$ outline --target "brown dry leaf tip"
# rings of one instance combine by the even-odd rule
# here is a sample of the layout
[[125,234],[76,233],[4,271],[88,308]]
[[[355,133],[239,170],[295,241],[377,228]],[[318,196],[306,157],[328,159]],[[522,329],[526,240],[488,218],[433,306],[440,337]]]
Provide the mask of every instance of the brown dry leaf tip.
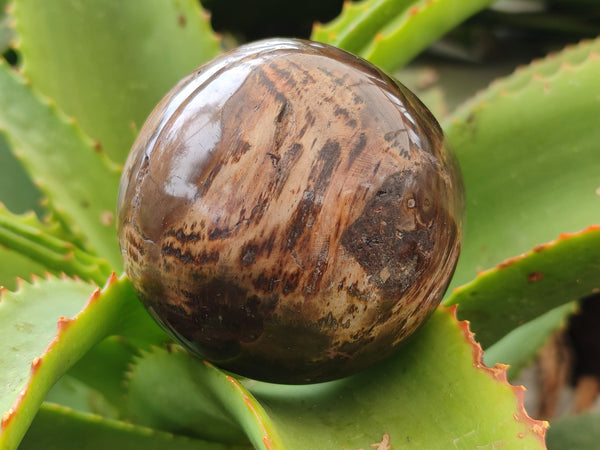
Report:
[[[474,334],[470,329],[468,321],[459,321],[457,317],[457,311],[458,305],[453,305],[449,307],[439,307],[448,311],[459,326],[467,343],[471,344],[473,355],[473,366],[478,369],[486,373],[496,381],[506,385],[512,390],[516,400],[516,407],[517,411],[513,415],[514,420],[525,425],[530,431],[535,436],[545,445],[545,437],[549,424],[547,421],[534,419],[529,416],[524,405],[524,400],[525,388],[522,386],[513,386],[508,382],[507,373],[508,365],[497,363],[491,368],[485,365],[483,361],[483,350],[480,344],[475,341]],[[518,437],[522,439],[527,435],[519,432]]]

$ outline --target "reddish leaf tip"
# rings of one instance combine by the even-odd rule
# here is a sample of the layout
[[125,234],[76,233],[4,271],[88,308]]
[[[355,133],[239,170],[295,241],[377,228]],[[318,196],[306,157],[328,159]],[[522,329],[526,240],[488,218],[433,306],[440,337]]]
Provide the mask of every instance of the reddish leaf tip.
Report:
[[105,284],[104,289],[106,289],[115,283],[118,282],[119,279],[115,272],[113,271],[108,278]]
[[65,331],[68,327],[68,326],[75,320],[64,316],[60,316],[58,320],[57,325],[58,333],[61,333]]
[[[102,291],[100,288],[96,288],[91,295],[86,304],[84,308],[84,310],[88,308],[92,304],[98,300],[101,296]],[[109,278],[109,285],[111,284]]]
[[33,375],[39,368],[42,362],[42,358],[38,357],[35,357],[32,361],[31,366],[31,371]]
[[[25,280],[23,278],[19,277],[17,277],[15,281],[16,283],[17,291],[21,290],[22,289],[24,284],[25,284]],[[32,275],[32,280],[33,280],[35,275]]]

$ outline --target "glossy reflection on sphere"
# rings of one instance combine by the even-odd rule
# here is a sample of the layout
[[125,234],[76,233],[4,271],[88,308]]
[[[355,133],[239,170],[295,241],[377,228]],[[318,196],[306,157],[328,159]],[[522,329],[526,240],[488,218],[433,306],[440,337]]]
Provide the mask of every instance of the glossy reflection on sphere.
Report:
[[424,321],[440,301],[454,269],[460,249],[463,191],[457,164],[445,145],[439,124],[413,94],[368,63],[336,48],[300,40],[272,39],[243,46],[208,63],[178,83],[157,106],[142,129],[124,168],[118,203],[118,232],[127,272],[144,305],[165,329],[188,349],[226,369],[252,378],[283,383],[308,383],[344,377],[386,357]]

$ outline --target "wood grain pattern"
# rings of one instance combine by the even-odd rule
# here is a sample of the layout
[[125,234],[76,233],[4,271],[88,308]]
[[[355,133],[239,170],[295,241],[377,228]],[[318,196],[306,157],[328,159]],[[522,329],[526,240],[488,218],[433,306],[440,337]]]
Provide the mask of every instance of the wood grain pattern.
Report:
[[410,92],[367,63],[340,50],[320,44],[280,39],[250,44],[214,60],[179,83],[156,108],[140,134],[125,167],[119,201],[119,235],[127,270],[143,302],[160,322],[190,349],[229,370],[266,381],[301,383],[321,381],[347,375],[386,356],[421,324],[441,300],[459,255],[463,201],[460,174],[435,119]]

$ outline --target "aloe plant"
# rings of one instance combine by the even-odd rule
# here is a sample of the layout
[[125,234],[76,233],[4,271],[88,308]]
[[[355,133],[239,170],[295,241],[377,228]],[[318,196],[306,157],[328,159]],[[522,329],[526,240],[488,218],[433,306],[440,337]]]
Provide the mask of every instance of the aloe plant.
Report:
[[[423,97],[437,113],[463,170],[467,195],[467,226],[459,265],[443,305],[409,343],[387,361],[346,379],[307,386],[274,385],[236,377],[193,357],[174,345],[141,307],[123,270],[116,237],[114,213],[121,166],[137,133],[151,108],[179,78],[224,50],[222,41],[212,28],[209,16],[195,0],[130,2],[117,1],[14,0],[2,18],[0,38],[3,51],[18,61],[0,63],[0,201],[0,286],[0,449],[74,448],[171,449],[206,448],[322,449],[458,448],[589,448],[597,439],[598,412],[554,421],[546,438],[547,422],[531,418],[523,405],[524,388],[510,383],[533,359],[550,334],[565,324],[577,301],[597,291],[600,281],[599,144],[600,40],[588,40],[534,62],[497,81],[445,115],[435,96]],[[338,17],[326,25],[315,25],[311,38],[347,49],[402,77],[407,63],[449,31],[490,4],[492,0],[365,0],[346,4]]]

